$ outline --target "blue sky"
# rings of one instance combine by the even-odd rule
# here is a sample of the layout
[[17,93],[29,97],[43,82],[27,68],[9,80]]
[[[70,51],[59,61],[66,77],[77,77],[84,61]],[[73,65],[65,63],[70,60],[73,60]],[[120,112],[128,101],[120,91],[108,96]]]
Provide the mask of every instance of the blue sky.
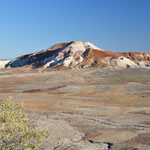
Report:
[[89,41],[101,48],[107,50],[119,52],[126,51],[133,51],[150,52],[150,0],[0,0],[0,49],[1,53],[0,58],[14,58],[21,55],[38,51],[47,48],[56,43],[62,42],[77,41]]

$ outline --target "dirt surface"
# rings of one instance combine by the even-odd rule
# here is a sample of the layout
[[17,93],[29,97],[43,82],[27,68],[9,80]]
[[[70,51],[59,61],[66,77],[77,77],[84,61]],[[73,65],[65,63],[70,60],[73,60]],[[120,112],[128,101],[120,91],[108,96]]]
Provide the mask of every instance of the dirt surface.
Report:
[[40,128],[44,128],[49,130],[49,136],[45,142],[44,148],[51,150],[150,150],[150,69],[136,69],[114,70],[110,70],[98,68],[78,69],[77,68],[60,70],[50,69],[42,70],[44,69],[32,69],[24,67],[23,68],[9,69],[0,69],[0,100],[6,100],[11,95],[14,102],[24,102],[26,109],[26,111],[29,115]]

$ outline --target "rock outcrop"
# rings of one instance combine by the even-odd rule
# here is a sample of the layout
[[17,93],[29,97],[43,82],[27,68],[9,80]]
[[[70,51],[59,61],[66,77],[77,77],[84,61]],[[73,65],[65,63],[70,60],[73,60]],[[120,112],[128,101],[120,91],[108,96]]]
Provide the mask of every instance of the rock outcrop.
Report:
[[12,68],[16,67],[20,67],[24,66],[29,65],[36,68],[38,67],[42,67],[47,68],[64,66],[65,67],[76,67],[74,66],[83,67],[88,67],[97,65],[103,67],[107,67],[109,66],[117,68],[150,68],[150,54],[144,53],[116,53],[108,51],[105,51],[95,46],[91,43],[86,41],[76,41],[74,42],[64,43],[60,43],[53,46],[49,48],[36,53],[29,54],[19,57],[8,62],[5,66],[6,67],[12,67]]

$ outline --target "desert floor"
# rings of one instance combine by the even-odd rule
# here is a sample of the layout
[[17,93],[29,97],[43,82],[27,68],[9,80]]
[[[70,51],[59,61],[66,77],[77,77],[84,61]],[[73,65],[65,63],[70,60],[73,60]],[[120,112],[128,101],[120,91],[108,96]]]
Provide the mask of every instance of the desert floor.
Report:
[[71,69],[59,70],[22,68],[10,69],[0,69],[0,100],[6,100],[11,95],[14,102],[23,102],[29,117],[33,120],[36,125],[43,129],[49,129],[49,137],[46,138],[44,148],[52,150],[108,150],[106,149],[115,150],[150,150],[150,69],[136,69],[114,70],[109,70],[103,69],[96,67],[98,68],[78,69],[77,68]]

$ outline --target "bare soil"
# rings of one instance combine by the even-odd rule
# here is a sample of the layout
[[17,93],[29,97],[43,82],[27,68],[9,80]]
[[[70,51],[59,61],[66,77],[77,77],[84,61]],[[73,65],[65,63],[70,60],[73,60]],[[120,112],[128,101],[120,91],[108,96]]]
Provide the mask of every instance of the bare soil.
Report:
[[110,70],[98,68],[76,69],[78,68],[61,70],[53,69],[33,69],[27,67],[11,69],[0,69],[0,100],[6,100],[11,95],[14,102],[23,102],[26,108],[26,111],[31,119],[33,119],[35,124],[42,128],[49,129],[49,136],[45,142],[44,149],[57,150],[109,150],[150,150],[150,69],[136,69],[114,70]]

